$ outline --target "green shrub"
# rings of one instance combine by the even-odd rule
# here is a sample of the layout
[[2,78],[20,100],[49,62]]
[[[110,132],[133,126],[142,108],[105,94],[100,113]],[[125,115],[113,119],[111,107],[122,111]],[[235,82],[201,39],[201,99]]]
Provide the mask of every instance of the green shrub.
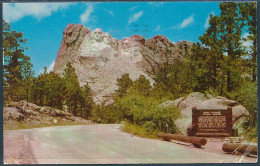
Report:
[[156,100],[155,99],[142,96],[134,95],[128,95],[121,99],[116,105],[117,109],[121,111],[122,113],[124,118],[131,123],[144,128],[148,131],[159,130],[164,132],[168,132],[175,133],[176,131],[176,127],[174,121],[180,116],[180,112],[175,108],[169,108],[159,107],[160,103]]
[[153,138],[157,138],[157,133],[160,131],[158,130],[146,130],[148,129],[143,126],[141,127],[131,123],[127,122],[121,127],[121,130],[132,134],[135,135],[137,135],[143,137]]
[[248,122],[246,126],[245,124],[246,131],[246,135],[249,139],[258,137],[257,136],[257,103],[258,105],[257,96],[257,83],[255,82],[250,82],[243,85],[238,93],[238,95],[237,99],[249,112]]
[[140,133],[142,132],[146,133],[143,135],[149,135],[155,131],[159,131],[173,133],[177,133],[176,127],[174,121],[180,117],[180,112],[175,108],[168,108],[160,107],[161,101],[157,99],[150,97],[146,97],[142,95],[134,94],[127,94],[127,95],[119,99],[114,103],[110,105],[106,106],[97,106],[93,109],[92,114],[92,118],[91,116],[92,121],[102,123],[118,123],[122,121],[127,121],[127,124],[133,124],[136,128],[132,130],[141,130]]
[[123,120],[123,116],[122,112],[120,112],[112,103],[111,105],[105,106],[98,105],[94,107],[94,108],[91,113],[91,117],[90,119],[94,122],[110,124],[113,123],[118,123]]
[[245,135],[247,139],[249,139],[250,142],[257,142],[257,136],[258,138],[257,131],[258,133],[257,129],[257,126],[252,127],[250,126],[249,126],[246,131]]

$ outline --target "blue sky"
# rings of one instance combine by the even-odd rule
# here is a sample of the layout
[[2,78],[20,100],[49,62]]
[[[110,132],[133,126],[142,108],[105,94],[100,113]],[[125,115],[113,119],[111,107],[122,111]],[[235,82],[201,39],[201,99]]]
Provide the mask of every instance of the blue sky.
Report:
[[38,75],[46,65],[51,70],[52,70],[61,42],[64,30],[69,23],[82,24],[92,30],[96,28],[100,28],[105,32],[109,32],[112,37],[120,40],[124,37],[129,37],[135,34],[141,35],[148,39],[158,34],[164,35],[170,40],[175,43],[179,41],[185,40],[197,42],[199,36],[203,35],[208,25],[208,16],[212,13],[219,15],[220,11],[218,6],[218,2],[147,2],[135,2],[114,2],[104,3],[101,2],[97,3],[25,3],[3,4],[3,18],[12,25],[12,29],[24,33],[24,37],[30,39],[26,45],[30,48],[24,52],[29,55],[34,66],[35,74]]

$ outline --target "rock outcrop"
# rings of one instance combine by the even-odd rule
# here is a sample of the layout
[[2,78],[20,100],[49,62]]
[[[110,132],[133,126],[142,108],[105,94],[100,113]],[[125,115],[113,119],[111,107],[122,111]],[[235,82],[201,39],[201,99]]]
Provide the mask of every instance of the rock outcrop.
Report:
[[54,71],[59,74],[63,73],[64,65],[65,67],[68,62],[74,63],[71,61],[73,61],[72,56],[77,54],[77,52],[80,46],[84,36],[89,35],[91,34],[90,30],[82,25],[78,24],[68,24],[66,28],[63,32],[63,39],[62,39],[60,48],[58,52],[58,56],[57,56],[54,68]]
[[164,36],[159,35],[147,40],[143,37],[138,35],[134,35],[130,37],[119,40],[112,38],[109,33],[104,33],[101,29],[97,28],[92,32],[87,28],[79,24],[69,24],[64,31],[60,49],[57,56],[54,68],[54,72],[58,74],[63,74],[63,70],[69,61],[75,69],[81,85],[88,83],[94,95],[94,101],[98,104],[104,103],[108,104],[113,102],[112,97],[112,93],[114,93],[117,88],[116,83],[116,79],[121,77],[124,73],[129,73],[131,79],[136,80],[140,75],[144,75],[153,85],[153,77],[161,64],[166,63],[172,64],[177,59],[184,60],[186,55],[191,53],[191,49],[192,43],[185,41],[179,42],[175,44],[170,41]]
[[143,60],[137,65],[143,68],[145,72],[150,74],[151,75],[155,75],[158,70],[160,66],[161,65],[165,63],[169,64],[173,64],[176,60],[185,60],[186,55],[191,54],[192,42],[185,41],[179,42],[175,44],[168,40],[165,36],[157,35],[152,38],[145,41],[144,45],[140,48],[140,52],[143,56]]
[[198,92],[193,92],[186,97],[182,97],[177,99],[173,101],[167,101],[161,104],[162,106],[167,107],[176,107],[180,110],[181,114],[181,118],[177,119],[175,122],[176,125],[181,134],[187,135],[187,130],[190,126],[191,128],[192,118],[192,107],[196,107],[199,109],[225,109],[228,107],[232,107],[232,117],[233,129],[237,129],[239,136],[243,131],[243,125],[247,120],[249,113],[246,109],[246,108],[241,105],[237,102],[233,100],[230,100],[224,97],[218,96],[214,97],[210,95],[206,95],[202,93]]
[[9,129],[14,129],[18,128],[19,130],[19,125],[26,126],[35,126],[33,127],[41,126],[52,125],[57,125],[57,123],[62,124],[68,124],[66,123],[75,124],[90,124],[91,122],[82,118],[73,116],[73,115],[65,111],[56,109],[54,108],[45,106],[41,107],[31,103],[29,103],[25,101],[20,101],[22,102],[12,102],[7,105],[8,106],[3,107],[3,112],[4,128]]

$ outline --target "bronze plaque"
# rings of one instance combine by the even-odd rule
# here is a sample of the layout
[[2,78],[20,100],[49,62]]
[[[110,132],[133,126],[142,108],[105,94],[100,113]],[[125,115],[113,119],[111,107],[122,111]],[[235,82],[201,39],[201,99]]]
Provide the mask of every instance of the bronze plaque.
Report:
[[198,109],[194,107],[193,109],[192,107],[192,125],[193,131],[195,136],[205,136],[209,137],[222,136],[231,136],[232,132],[232,109],[233,108],[229,107],[226,109]]

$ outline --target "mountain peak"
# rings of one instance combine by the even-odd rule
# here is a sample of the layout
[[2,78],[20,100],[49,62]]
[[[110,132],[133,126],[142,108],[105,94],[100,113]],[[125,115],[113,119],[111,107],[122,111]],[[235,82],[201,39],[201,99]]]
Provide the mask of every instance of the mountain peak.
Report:
[[142,36],[138,35],[134,35],[124,38],[120,41],[114,38],[113,39],[109,33],[103,32],[100,28],[96,28],[92,33],[88,28],[80,24],[69,24],[64,31],[60,49],[57,56],[54,68],[54,72],[58,74],[62,74],[68,62],[70,62],[75,69],[78,76],[79,81],[82,86],[88,82],[94,96],[94,101],[98,104],[104,103],[107,104],[113,102],[112,94],[117,90],[116,80],[126,73],[129,73],[131,79],[133,80],[138,79],[139,75],[143,75],[153,84],[153,78],[159,69],[159,66],[165,63],[172,64],[178,59],[184,60],[188,50],[191,51],[191,47],[186,48],[178,46],[167,39],[167,37],[161,35],[157,35],[152,38],[147,40]]

